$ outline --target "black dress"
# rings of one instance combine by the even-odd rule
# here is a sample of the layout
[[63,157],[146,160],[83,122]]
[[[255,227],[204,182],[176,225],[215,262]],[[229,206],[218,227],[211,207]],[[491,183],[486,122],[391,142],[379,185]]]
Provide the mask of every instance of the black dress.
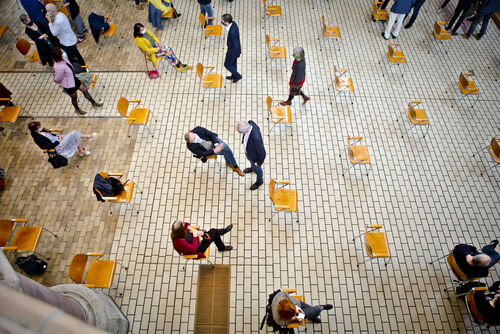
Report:
[[[35,42],[40,58],[42,65],[48,64],[51,66],[53,66],[51,55],[51,48],[54,47],[59,46],[59,42],[50,32],[49,27],[42,24],[37,24],[38,30],[36,30],[26,27],[25,32],[31,40]],[[44,34],[48,36],[47,40],[38,38]]]

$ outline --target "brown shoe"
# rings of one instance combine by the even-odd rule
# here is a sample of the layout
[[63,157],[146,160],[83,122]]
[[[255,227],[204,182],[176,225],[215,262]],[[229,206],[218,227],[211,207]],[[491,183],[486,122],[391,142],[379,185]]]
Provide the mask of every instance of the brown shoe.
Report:
[[280,102],[280,105],[285,106],[290,106],[292,104],[291,101],[285,100],[287,101],[284,101]]
[[243,177],[245,175],[241,169],[239,168],[234,168],[236,169],[232,169],[241,177]]
[[144,10],[144,7],[143,6],[139,4],[140,5],[136,5],[136,8],[139,10]]
[[309,97],[304,95],[303,100],[303,104],[305,104],[311,99]]

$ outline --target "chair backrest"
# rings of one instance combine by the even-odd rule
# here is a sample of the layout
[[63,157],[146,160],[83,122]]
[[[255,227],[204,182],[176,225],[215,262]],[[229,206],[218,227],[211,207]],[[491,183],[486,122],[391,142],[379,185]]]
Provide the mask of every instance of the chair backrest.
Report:
[[23,56],[28,54],[29,51],[31,46],[29,42],[25,39],[19,39],[16,44],[16,47],[18,50]]
[[206,22],[204,14],[200,13],[199,16],[199,21],[203,29],[205,28],[205,22]]
[[389,57],[392,57],[390,58],[394,57],[394,49],[391,43],[390,45],[389,43],[388,48],[388,53]]
[[276,181],[273,179],[271,179],[269,185],[269,195],[271,199],[273,202],[274,204],[274,196]]
[[270,39],[269,34],[268,36],[266,33],[265,38],[266,45],[268,49],[270,48],[269,43],[270,43]]
[[197,74],[202,81],[203,79],[203,73],[204,69],[202,64],[200,63],[198,63],[196,67],[196,70]]
[[327,30],[327,25],[326,27],[324,16],[322,16],[322,21],[323,31],[326,32]]
[[334,66],[334,70],[335,82],[338,86],[339,83],[339,75],[338,77],[336,66]]
[[436,19],[434,26],[434,33],[437,37],[438,36],[442,35],[442,28],[438,21]]
[[474,297],[476,293],[483,293],[484,291],[479,290],[478,292],[475,288],[471,288],[473,289],[466,295],[466,300],[467,308],[474,322],[481,325],[485,323],[485,319],[479,311],[477,307],[477,305],[475,301],[475,297]]
[[88,259],[88,255],[84,254],[76,254],[73,258],[70,265],[69,272],[69,276],[72,280],[78,284],[82,284],[85,269]]
[[4,247],[7,243],[10,235],[14,226],[14,222],[11,220],[0,220],[0,247]]
[[466,281],[467,279],[467,277],[459,267],[458,264],[457,264],[452,251],[448,257],[447,256],[447,261],[451,270],[456,277],[459,281]]
[[129,102],[126,98],[122,97],[121,97],[118,102],[117,104],[117,108],[121,116],[125,118],[127,117],[128,108],[129,106]]
[[497,137],[493,137],[493,139],[491,141],[490,148],[494,155],[498,158],[500,158],[500,143],[499,145]]
[[463,72],[460,74],[459,81],[461,83],[462,87],[467,88],[469,88],[469,81],[466,76],[465,76]]
[[267,107],[269,111],[270,112],[271,112],[272,106],[272,98],[269,96],[267,96],[266,103]]
[[411,102],[408,105],[408,110],[409,114],[412,119],[416,119],[416,112]]

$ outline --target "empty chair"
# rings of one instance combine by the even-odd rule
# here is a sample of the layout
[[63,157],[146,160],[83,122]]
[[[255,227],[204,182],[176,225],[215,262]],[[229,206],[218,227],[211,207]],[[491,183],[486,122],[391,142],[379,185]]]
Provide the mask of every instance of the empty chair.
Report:
[[19,39],[16,44],[16,47],[21,54],[25,57],[28,58],[29,62],[40,62],[40,58],[37,50],[36,50],[31,54],[29,54],[30,48],[31,48],[31,44],[25,39]]
[[266,101],[267,108],[271,117],[271,121],[274,123],[269,132],[270,133],[276,125],[276,124],[281,123],[285,123],[292,124],[291,110],[290,106],[279,106],[279,101],[283,101],[281,100],[277,100],[278,103],[274,106],[272,104],[272,98],[268,95]]
[[[422,102],[420,101],[412,101],[408,103],[408,108],[407,112],[409,120],[412,125],[407,131],[406,129],[406,133],[412,129],[417,126],[426,126],[427,129],[424,133],[423,137],[425,138],[430,126],[429,120],[423,108],[414,108],[417,106],[422,104]],[[396,120],[399,121],[399,118]],[[404,135],[400,136],[403,137]]]
[[[404,64],[406,63],[406,59],[399,43],[389,43],[388,48],[387,57],[389,61],[390,67],[395,64]],[[402,76],[405,75],[403,71]]]
[[[76,254],[71,261],[69,269],[69,277],[76,283],[89,288],[111,288],[113,284],[117,262],[108,260],[95,260],[91,262],[85,279],[84,276],[89,256],[101,257],[105,254],[101,252],[89,252],[84,254]],[[129,268],[125,267],[123,268],[126,270]]]
[[340,32],[338,26],[335,26],[327,25],[326,22],[332,21],[336,20],[335,19],[329,18],[326,19],[326,21],[325,23],[325,18],[326,17],[322,16],[322,21],[323,31],[324,37],[331,38],[341,38]]
[[[207,66],[205,66],[200,63],[198,63],[196,67],[196,72],[202,83],[204,88],[221,88],[222,90],[222,74],[218,73],[211,73],[213,69],[214,71],[215,66],[211,65]],[[208,69],[208,73],[205,73],[205,69]],[[225,101],[225,97],[224,95],[224,99]],[[203,103],[203,98],[202,101]]]
[[389,16],[389,15],[386,9],[380,9],[379,6],[382,5],[383,2],[381,1],[373,0],[373,4],[372,9],[373,9],[372,14],[372,21],[376,22],[377,21],[384,21],[388,20]]
[[[334,98],[342,93],[347,92],[347,91],[354,92],[354,88],[352,80],[352,78],[347,75],[348,69],[339,69],[338,70],[336,66],[334,66],[334,85],[335,91]],[[351,95],[350,96],[351,100],[351,104],[353,103]]]
[[[266,33],[265,37],[265,41],[267,49],[267,58],[268,56],[271,60],[278,58],[282,58],[286,59],[286,49],[284,46],[280,46],[276,45],[279,43],[279,38],[271,38]],[[272,40],[272,45],[271,43]]]
[[450,42],[448,42],[449,45],[447,49],[445,49],[446,54],[447,54],[451,46],[451,37],[453,35],[446,30],[444,26],[445,22],[436,20],[434,26],[433,32],[435,39],[437,42],[437,44],[442,44],[444,40],[445,41],[450,41]]
[[10,30],[13,36],[14,34],[10,28],[8,26],[4,25],[0,25],[0,37],[2,37],[3,39],[3,37],[8,30]]
[[281,15],[281,7],[276,5],[272,5],[272,3],[270,0],[269,5],[266,0],[262,0],[265,8],[265,15],[268,16],[276,16]]
[[493,168],[500,166],[500,147],[499,140],[500,142],[500,137],[493,137],[489,145],[479,150],[475,153],[474,152],[473,157],[480,152],[485,150],[488,149],[488,151],[493,161],[493,165],[490,167],[486,168],[486,170],[480,173],[481,176],[487,171]]
[[384,227],[380,224],[374,224],[370,225],[365,225],[365,232],[353,239],[354,242],[357,237],[364,236],[365,248],[368,259],[362,262],[357,264],[358,267],[369,260],[376,258],[389,258],[386,263],[385,259],[384,261],[385,267],[391,260],[391,254],[387,237],[386,232],[374,232]]
[[[363,137],[355,137],[347,136],[347,144],[346,149],[338,156],[340,157],[347,151],[348,160],[352,165],[346,170],[349,171],[353,167],[357,165],[366,164],[371,165],[371,161],[369,156],[368,147],[365,145],[358,145],[357,143],[363,139]],[[351,140],[355,140],[354,143],[351,143]],[[366,175],[368,177],[368,170]],[[344,177],[344,171],[342,175]]]
[[199,21],[204,32],[204,37],[211,36],[220,36],[222,32],[222,26],[220,25],[206,25],[205,27],[206,21],[207,20],[214,20],[217,18],[213,17],[206,17],[202,14],[200,12],[199,17]]
[[127,121],[129,125],[129,129],[127,133],[128,137],[131,137],[128,133],[131,125],[147,125],[149,121],[152,116],[149,108],[133,108],[128,114],[129,102],[137,103],[136,106],[142,101],[138,99],[128,100],[122,96],[117,103],[117,109],[122,117],[123,119]]
[[[15,123],[20,115],[22,111],[22,107],[20,106],[8,106],[7,102],[7,106],[4,106],[0,111],[0,123],[3,122],[8,122]],[[9,102],[12,99],[9,97],[7,98],[0,98],[0,101],[5,101]]]
[[297,223],[298,221],[298,195],[297,190],[293,189],[283,189],[285,186],[290,185],[290,181],[276,181],[272,178],[269,184],[269,195],[274,205],[274,209],[277,210],[272,215],[269,221],[278,213],[282,211],[286,211],[293,212],[297,215]]
[[474,82],[467,77],[472,75],[472,73],[468,72],[461,72],[458,83],[459,88],[462,95],[459,100],[461,100],[465,97],[467,96],[471,96],[475,95],[476,96],[476,100],[472,103],[472,107],[473,107],[479,96],[479,88],[477,88]]
[[[6,220],[0,220],[0,247],[4,250],[12,250],[16,252],[31,252],[38,255],[35,251],[40,240],[43,229],[57,238],[57,235],[45,228],[40,226],[27,226],[28,219],[14,219]],[[24,226],[17,227],[11,241],[8,247],[9,239],[15,227],[15,223],[22,223]]]
[[[138,214],[139,212],[135,208],[131,201],[133,196],[135,187],[136,185],[134,181],[127,180],[127,181],[118,180],[122,183],[123,189],[121,192],[114,196],[103,196],[102,192],[94,186],[92,191],[96,194],[98,194],[103,201],[107,201],[113,203],[126,203],[131,205]],[[99,172],[102,178],[106,179],[111,176],[112,177],[116,177],[120,180],[122,176],[123,178],[123,173],[113,173]],[[111,215],[113,213],[110,211]]]

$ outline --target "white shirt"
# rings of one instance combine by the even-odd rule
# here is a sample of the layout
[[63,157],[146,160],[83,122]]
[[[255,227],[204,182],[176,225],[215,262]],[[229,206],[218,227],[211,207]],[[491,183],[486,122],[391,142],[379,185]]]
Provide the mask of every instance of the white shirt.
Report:
[[227,32],[226,34],[226,38],[225,42],[227,46],[227,42],[229,31],[232,25],[232,23],[227,26],[226,27]]
[[243,144],[245,152],[247,151],[247,145],[250,134],[253,128],[254,127],[250,126],[250,130],[246,133],[244,133]]
[[77,38],[73,31],[72,31],[70,23],[68,19],[64,14],[59,12],[56,16],[53,23],[49,23],[49,27],[52,34],[59,39],[60,43],[64,46],[72,46],[77,44]]

